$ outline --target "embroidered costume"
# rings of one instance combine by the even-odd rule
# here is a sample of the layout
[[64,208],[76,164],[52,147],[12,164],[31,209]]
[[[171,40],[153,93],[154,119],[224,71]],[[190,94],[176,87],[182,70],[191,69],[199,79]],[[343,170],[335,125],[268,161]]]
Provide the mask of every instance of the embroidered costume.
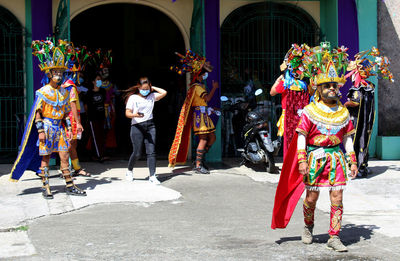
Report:
[[[311,103],[304,108],[294,136],[284,161],[280,179],[276,193],[271,227],[274,229],[286,227],[305,187],[309,191],[318,191],[324,187],[330,190],[342,190],[346,184],[347,178],[347,168],[346,158],[339,146],[343,141],[350,163],[354,165],[356,161],[354,150],[351,143],[351,136],[355,131],[348,110],[340,103],[338,93],[334,96],[325,96],[332,95],[332,90],[336,90],[337,86],[341,87],[345,82],[344,76],[348,63],[346,48],[342,47],[330,51],[330,44],[325,42],[311,50],[307,58],[307,69],[311,75],[310,83],[313,88],[318,89],[314,95]],[[331,212],[328,247],[340,251],[347,251],[346,247],[341,243],[338,237],[340,231],[343,208],[342,203],[338,204],[331,202]],[[315,205],[310,205],[304,200],[303,208],[305,227],[302,238],[303,243],[310,244],[312,240],[312,232],[314,224],[314,215]],[[299,166],[303,163],[308,163],[308,173],[300,174]],[[323,88],[329,91],[321,99]],[[326,97],[331,97],[332,103],[325,103]]]
[[[36,91],[36,98],[28,120],[18,156],[11,171],[11,180],[16,181],[20,178],[26,169],[37,171],[41,163],[41,171],[39,175],[42,179],[43,184],[42,191],[43,196],[47,199],[53,198],[49,184],[49,174],[48,163],[49,157],[53,152],[68,153],[69,145],[66,134],[66,128],[71,131],[71,122],[68,116],[70,110],[69,97],[69,90],[60,87],[53,79],[61,80],[62,73],[67,69],[70,64],[70,60],[74,53],[74,49],[71,43],[60,40],[58,46],[55,46],[52,41],[49,39],[45,41],[32,41],[33,55],[37,56],[40,62],[39,68],[47,74],[45,80],[50,83]],[[67,194],[76,195],[86,195],[86,193],[75,186],[71,177],[67,162],[61,160],[61,170],[66,182],[66,190]],[[43,142],[38,139],[38,133],[44,133],[45,138]],[[58,70],[57,74],[52,70]],[[42,156],[41,159],[36,156]]]
[[[169,153],[169,166],[173,167],[177,164],[185,164],[188,152],[190,139],[190,130],[193,125],[194,135],[207,134],[215,132],[215,127],[209,115],[214,112],[213,108],[209,107],[204,98],[207,94],[206,88],[202,84],[195,82],[202,70],[210,72],[212,71],[212,66],[207,62],[205,57],[201,57],[190,50],[188,50],[185,55],[177,54],[181,59],[182,67],[171,67],[171,69],[176,71],[179,74],[190,72],[192,73],[193,81],[187,93],[187,95],[181,110],[174,140]],[[201,156],[200,159],[202,162],[206,151],[200,152]]]
[[282,105],[282,114],[277,124],[278,130],[278,136],[283,136],[284,140],[283,154],[284,157],[295,132],[295,129],[300,118],[301,110],[309,103],[310,97],[308,91],[307,84],[304,80],[310,75],[304,70],[305,65],[303,61],[310,53],[310,48],[305,44],[298,46],[297,44],[293,44],[291,48],[287,53],[281,66],[281,70],[285,71],[283,81],[282,79],[276,87],[276,91],[282,95],[281,103]]
[[375,85],[371,82],[367,80],[370,76],[374,76],[377,73],[384,78],[394,82],[393,77],[388,68],[390,63],[388,58],[384,56],[380,56],[380,51],[374,47],[372,49],[355,54],[355,60],[351,62],[347,70],[351,71],[344,77],[349,78],[351,77],[352,85],[347,95],[349,102],[346,102],[351,118],[356,129],[353,139],[354,148],[358,162],[357,166],[359,171],[358,176],[365,177],[369,174],[368,161],[369,156],[368,149],[369,144],[375,119],[375,101],[374,97],[375,93]]

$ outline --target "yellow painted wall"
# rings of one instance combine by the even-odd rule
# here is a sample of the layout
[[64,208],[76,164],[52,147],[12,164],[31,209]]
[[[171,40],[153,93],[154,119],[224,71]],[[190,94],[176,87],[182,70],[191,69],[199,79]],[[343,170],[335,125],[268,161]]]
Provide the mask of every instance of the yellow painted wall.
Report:
[[9,11],[16,17],[23,27],[25,27],[25,0],[0,0],[0,6],[1,6],[5,8]]
[[[265,0],[256,1],[252,0],[221,0],[220,10],[220,21],[221,25],[228,15],[238,8],[245,5],[254,3],[259,2],[265,2]],[[305,10],[306,12],[312,16],[316,23],[320,26],[320,2],[318,1],[287,1],[281,0],[283,1],[276,1],[279,2],[292,4],[301,8]]]

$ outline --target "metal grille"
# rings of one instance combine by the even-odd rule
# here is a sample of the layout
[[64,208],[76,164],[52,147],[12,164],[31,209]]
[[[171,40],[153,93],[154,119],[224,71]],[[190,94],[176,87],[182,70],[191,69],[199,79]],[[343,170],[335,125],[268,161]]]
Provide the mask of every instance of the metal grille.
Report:
[[8,11],[0,6],[0,150],[1,156],[8,152],[16,152],[18,147],[18,134],[22,134],[18,129],[20,120],[24,119],[24,85],[23,62],[23,29],[15,17]]
[[281,73],[279,67],[292,43],[315,45],[319,40],[319,30],[318,26],[309,14],[294,5],[266,2],[251,4],[238,8],[229,15],[224,22],[221,29],[221,51],[222,55],[221,76],[221,89],[224,96],[232,97],[233,101],[243,96],[244,88],[251,80],[253,89],[263,88],[263,95],[257,97],[257,109],[269,119],[273,136],[276,134],[275,124],[280,114],[279,106],[281,97],[270,97],[269,92],[270,88]]

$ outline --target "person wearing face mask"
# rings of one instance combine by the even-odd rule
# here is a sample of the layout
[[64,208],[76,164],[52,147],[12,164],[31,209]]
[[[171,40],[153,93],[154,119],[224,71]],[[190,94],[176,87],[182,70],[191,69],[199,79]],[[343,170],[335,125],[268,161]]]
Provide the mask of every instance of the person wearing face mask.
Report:
[[[33,41],[32,45],[33,55],[38,56],[40,61],[39,68],[47,74],[44,79],[46,84],[36,91],[36,96],[33,107],[29,116],[21,145],[21,149],[11,172],[11,180],[17,181],[27,169],[36,171],[40,167],[40,176],[43,184],[42,189],[42,194],[45,199],[52,199],[53,195],[50,188],[49,181],[49,165],[50,157],[53,152],[58,152],[60,159],[60,166],[62,174],[66,182],[66,193],[70,195],[86,196],[86,192],[80,189],[75,185],[71,176],[68,160],[70,156],[68,152],[72,135],[72,125],[68,114],[70,110],[69,97],[68,89],[60,86],[62,82],[64,72],[68,67],[69,62],[67,58],[74,51],[72,45],[68,42],[64,41],[60,41],[58,46],[54,46],[53,42],[49,39],[46,41]],[[43,51],[45,54],[43,58]]]
[[[316,205],[320,192],[324,189],[328,190],[330,199],[330,224],[328,232],[329,236],[327,247],[339,252],[346,252],[347,248],[341,241],[339,237],[343,212],[343,191],[348,180],[347,165],[351,165],[350,170],[350,177],[354,178],[357,174],[357,161],[351,137],[355,130],[351,121],[349,112],[346,107],[341,104],[339,88],[345,84],[345,71],[348,64],[346,49],[342,47],[331,51],[329,42],[325,42],[318,46],[313,48],[307,59],[311,62],[307,69],[312,76],[310,83],[315,92],[313,100],[309,105],[305,106],[298,124],[295,135],[284,160],[280,180],[276,192],[272,223],[272,229],[286,227],[302,193],[306,188],[306,194],[303,204],[304,224],[301,239],[304,244],[311,244],[313,240],[314,214]],[[347,160],[340,146],[342,142],[349,158]]]
[[136,162],[140,157],[143,143],[144,143],[147,156],[147,163],[149,170],[149,182],[158,185],[160,183],[156,176],[156,154],[155,150],[156,140],[156,130],[153,118],[153,113],[154,103],[165,97],[167,93],[164,89],[153,86],[151,84],[147,77],[141,77],[138,84],[126,90],[124,97],[126,101],[126,109],[125,113],[126,117],[131,119],[131,131],[130,133],[133,151],[130,157],[126,174],[126,181],[133,181],[134,177],[133,173],[133,169]]
[[90,141],[93,157],[93,159],[102,162],[105,160],[104,156],[105,146],[104,133],[105,111],[105,105],[104,105],[106,93],[104,89],[101,88],[102,84],[101,76],[99,74],[95,74],[92,78],[92,89],[88,90],[88,91],[84,97],[85,109],[88,118],[91,137]]
[[181,74],[187,72],[192,73],[192,82],[181,110],[178,122],[178,125],[173,143],[170,150],[169,157],[169,166],[173,167],[177,164],[185,164],[189,146],[190,130],[193,125],[193,132],[200,139],[196,150],[196,156],[193,169],[196,173],[203,174],[209,174],[210,172],[204,163],[205,155],[216,140],[215,131],[215,127],[209,115],[214,112],[214,108],[208,107],[208,102],[210,101],[218,87],[218,82],[213,82],[211,91],[208,93],[205,87],[204,83],[213,68],[209,62],[206,62],[206,58],[200,56],[188,49],[185,56],[177,53],[181,58],[183,64],[182,68],[174,67],[170,68]]

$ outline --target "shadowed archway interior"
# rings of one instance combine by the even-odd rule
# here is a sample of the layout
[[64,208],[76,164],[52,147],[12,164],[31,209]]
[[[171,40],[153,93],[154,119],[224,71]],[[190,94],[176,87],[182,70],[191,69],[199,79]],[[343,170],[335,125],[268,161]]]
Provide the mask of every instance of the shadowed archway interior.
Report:
[[[71,40],[76,46],[85,45],[90,49],[99,48],[113,49],[113,63],[111,73],[111,78],[120,91],[137,83],[139,77],[144,76],[149,77],[153,85],[166,89],[168,93],[167,97],[155,104],[154,113],[154,118],[157,130],[157,152],[158,158],[166,158],[173,139],[179,112],[185,96],[185,79],[177,75],[169,69],[177,60],[174,52],[184,52],[185,48],[184,41],[179,29],[168,16],[153,8],[137,4],[108,4],[91,8],[77,15],[71,22]],[[125,104],[119,94],[116,98],[117,122],[116,131],[118,148],[116,152],[124,158],[128,158],[131,151],[131,144],[129,136],[130,126],[130,120],[125,118]]]

